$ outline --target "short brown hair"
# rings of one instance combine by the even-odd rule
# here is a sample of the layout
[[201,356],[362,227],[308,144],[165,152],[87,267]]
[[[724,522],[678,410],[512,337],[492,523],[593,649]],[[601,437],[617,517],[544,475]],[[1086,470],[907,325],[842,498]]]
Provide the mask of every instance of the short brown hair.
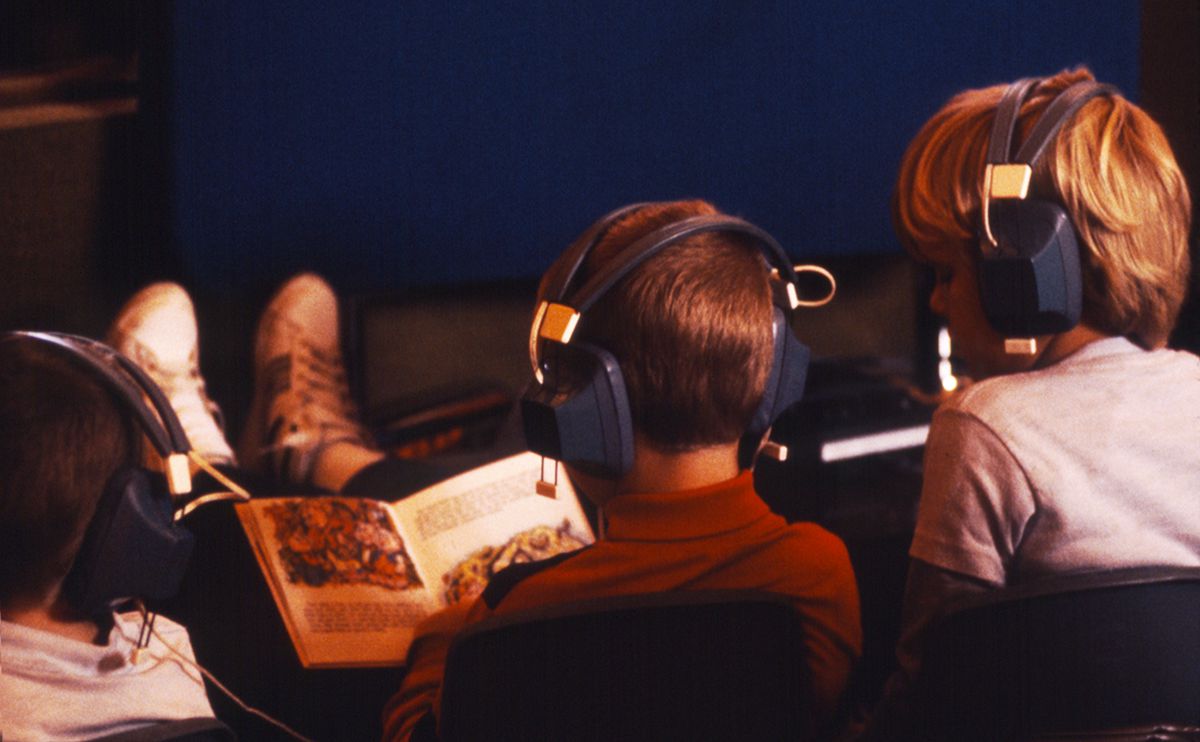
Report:
[[[736,441],[745,432],[761,398],[772,359],[772,313],[768,269],[759,249],[742,235],[714,231],[690,237],[661,251],[621,280],[582,319],[577,337],[607,349],[619,362],[629,396],[634,428],[652,445],[664,451],[679,451]],[[584,265],[582,280],[640,238],[661,227],[694,216],[720,213],[704,200],[652,203],[617,220],[604,234]]]
[[25,602],[40,600],[69,571],[108,478],[119,468],[136,465],[140,460],[141,442],[137,429],[120,408],[114,396],[60,351],[26,339],[0,339],[0,609]]
[[[1080,238],[1084,288],[1083,322],[1113,336],[1125,336],[1150,349],[1164,345],[1175,323],[1188,287],[1190,264],[1187,241],[1192,207],[1185,181],[1161,128],[1143,111],[1120,95],[1093,98],[1063,124],[1050,148],[1035,166],[1031,196],[1059,202],[1069,213]],[[1005,84],[958,93],[922,127],[903,156],[893,200],[893,222],[902,241],[915,256],[925,259],[935,246],[977,245],[983,168],[995,111]],[[1053,98],[1074,83],[1095,78],[1083,67],[1042,80],[1020,111],[1019,128],[1023,140]]]

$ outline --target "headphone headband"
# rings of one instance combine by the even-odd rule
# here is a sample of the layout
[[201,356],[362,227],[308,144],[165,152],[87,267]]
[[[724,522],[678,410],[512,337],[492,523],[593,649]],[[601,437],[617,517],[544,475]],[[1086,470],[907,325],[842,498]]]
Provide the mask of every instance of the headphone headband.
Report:
[[1042,115],[1027,139],[1022,145],[1015,158],[1016,162],[1026,163],[1031,166],[1039,159],[1050,141],[1065,122],[1088,101],[1101,95],[1114,95],[1119,93],[1118,89],[1111,85],[1089,80],[1073,84],[1057,96]]
[[552,265],[546,285],[545,296],[551,301],[562,302],[571,283],[581,268],[585,259],[616,223],[627,215],[650,205],[650,202],[640,202],[627,205],[612,211],[596,222],[573,242],[558,260]]
[[994,247],[999,247],[991,226],[990,201],[994,199],[1025,199],[1032,179],[1032,169],[1062,125],[1089,100],[1100,95],[1119,93],[1115,87],[1092,80],[1081,81],[1073,84],[1060,93],[1052,100],[1015,156],[1010,158],[1011,142],[1019,119],[1020,107],[1043,80],[1036,78],[1025,78],[1011,83],[1003,93],[997,107],[990,136],[983,182],[981,205],[981,219],[986,242]]
[[1043,80],[1036,78],[1025,78],[1011,83],[1004,92],[997,106],[990,137],[987,159],[988,164],[1024,164],[1032,167],[1043,153],[1046,147],[1062,125],[1081,107],[1094,96],[1119,94],[1119,90],[1111,85],[1091,80],[1077,82],[1062,91],[1048,106],[1015,156],[1010,156],[1012,139],[1019,118],[1020,108]]
[[729,232],[751,237],[761,246],[760,252],[781,282],[789,311],[801,305],[797,291],[796,270],[781,245],[768,233],[755,225],[738,218],[720,214],[692,216],[663,226],[641,237],[605,265],[568,298],[569,289],[589,255],[618,220],[653,203],[641,202],[614,210],[595,223],[569,247],[550,269],[543,300],[538,306],[528,340],[531,367],[536,379],[542,380],[539,346],[543,339],[568,343],[581,316],[625,276],[667,247],[698,234],[713,232]]
[[1025,78],[1014,82],[1005,89],[997,106],[989,141],[987,164],[1008,164],[1011,151],[1011,143],[1020,109],[1034,87],[1039,82],[1039,78]]
[[741,234],[753,238],[766,249],[762,251],[771,266],[777,269],[785,282],[794,285],[796,280],[794,268],[783,249],[773,237],[759,227],[737,218],[723,215],[703,215],[688,218],[662,227],[644,236],[625,249],[586,281],[573,296],[572,305],[576,311],[582,313],[591,307],[619,281],[639,266],[668,247],[690,237],[703,233],[718,232]]
[[[142,430],[166,465],[166,472],[172,494],[183,494],[191,491],[190,474],[187,464],[187,455],[192,447],[173,409],[162,391],[137,364],[105,344],[85,337],[63,333],[32,331],[12,331],[0,335],[0,340],[9,342],[24,339],[31,340],[58,349],[96,373],[95,378],[125,403],[125,407],[133,413]],[[149,399],[154,412],[143,403],[143,395]]]

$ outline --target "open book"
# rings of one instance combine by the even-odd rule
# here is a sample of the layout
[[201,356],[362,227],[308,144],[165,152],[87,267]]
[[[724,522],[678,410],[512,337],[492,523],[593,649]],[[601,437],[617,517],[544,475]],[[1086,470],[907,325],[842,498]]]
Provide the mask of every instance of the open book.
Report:
[[403,664],[415,627],[425,616],[447,605],[479,595],[493,574],[511,563],[539,560],[591,544],[593,535],[576,495],[562,476],[555,499],[536,494],[535,485],[540,476],[541,457],[526,452],[474,469],[391,503],[362,498],[328,497],[255,499],[237,506],[238,514],[304,667],[386,666]]

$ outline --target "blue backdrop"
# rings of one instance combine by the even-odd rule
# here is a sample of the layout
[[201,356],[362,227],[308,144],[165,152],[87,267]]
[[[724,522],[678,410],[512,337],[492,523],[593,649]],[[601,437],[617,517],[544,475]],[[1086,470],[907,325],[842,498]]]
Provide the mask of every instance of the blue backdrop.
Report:
[[887,202],[899,156],[918,126],[955,91],[1083,64],[1136,98],[1139,10],[1137,2],[945,0],[883,3],[720,2],[696,0],[644,3],[325,2],[259,3],[215,1],[175,4],[174,79],[170,94],[173,230],[192,281],[210,286],[279,279],[302,267],[318,269],[346,288],[373,290],[420,284],[536,276],[589,221],[625,201],[701,196],[770,230],[798,257],[900,250],[890,230]]

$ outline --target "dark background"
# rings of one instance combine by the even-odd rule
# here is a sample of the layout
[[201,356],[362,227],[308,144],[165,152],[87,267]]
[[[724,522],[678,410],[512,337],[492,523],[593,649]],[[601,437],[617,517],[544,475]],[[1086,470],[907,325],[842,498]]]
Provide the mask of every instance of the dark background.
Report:
[[167,123],[171,160],[171,236],[180,249],[188,277],[204,286],[247,284],[262,274],[280,278],[309,266],[350,290],[538,276],[567,243],[599,214],[626,202],[700,196],[765,227],[798,257],[896,252],[886,207],[900,153],[922,122],[957,90],[1084,65],[1138,99],[1140,11],[1136,3],[1077,0],[1050,3],[971,0],[870,4],[670,0],[656,3],[296,3],[286,6],[232,2],[178,3],[172,18]]
[[[194,294],[200,313],[204,370],[236,429],[249,394],[249,350],[257,315],[273,288],[299,269],[317,269],[347,298],[413,298],[437,318],[463,302],[497,319],[492,333],[457,324],[432,330],[461,343],[414,353],[408,379],[421,375],[420,355],[437,360],[432,377],[467,352],[513,338],[498,354],[518,358],[533,280],[571,239],[602,212],[628,201],[698,196],[765,226],[799,259],[823,260],[835,268],[844,290],[831,307],[802,315],[799,328],[820,357],[873,355],[902,359],[927,386],[933,333],[915,269],[908,265],[890,228],[887,203],[900,153],[919,125],[955,91],[1086,64],[1160,119],[1194,184],[1200,123],[1196,0],[1038,2],[934,1],[875,5],[690,2],[636,4],[582,3],[536,8],[524,3],[207,3],[0,0],[0,226],[8,261],[0,278],[0,324],[101,334],[123,299],[150,280],[178,280]],[[390,349],[389,368],[414,344],[429,342],[429,323],[402,328],[388,314],[386,335],[363,342]],[[1188,309],[1175,340],[1180,346],[1199,346],[1196,311]],[[413,391],[385,389],[371,396],[386,399]]]

